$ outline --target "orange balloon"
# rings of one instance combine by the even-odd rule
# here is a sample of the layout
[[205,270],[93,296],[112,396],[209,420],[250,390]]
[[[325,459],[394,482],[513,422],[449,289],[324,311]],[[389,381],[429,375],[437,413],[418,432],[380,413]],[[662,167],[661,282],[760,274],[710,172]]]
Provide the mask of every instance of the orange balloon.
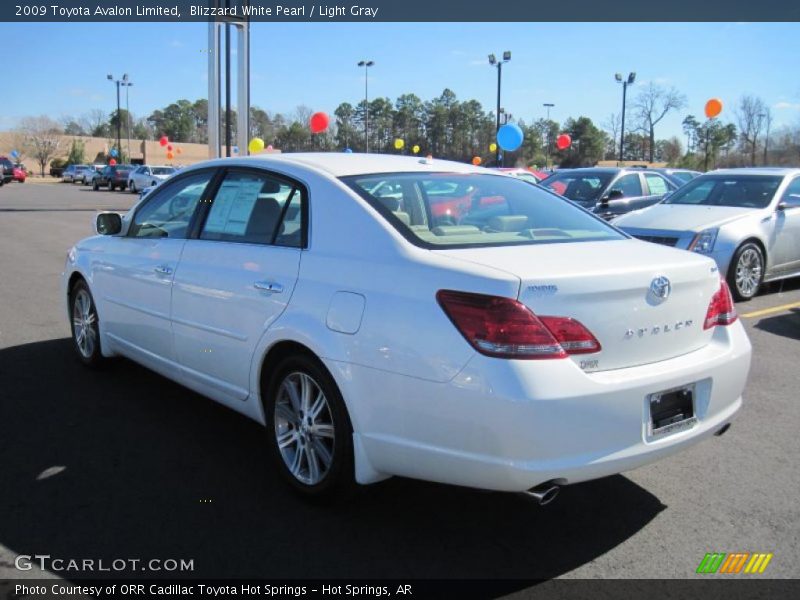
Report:
[[167,152],[166,156],[167,158],[167,159],[171,160],[175,157],[174,156],[173,152]]
[[474,158],[473,156],[472,163],[473,165],[477,166],[481,164],[482,160],[480,156],[475,156]]
[[177,155],[182,153],[182,148],[178,147],[176,150]]
[[711,98],[705,105],[705,113],[706,117],[710,119],[718,116],[722,111],[723,106],[722,101],[717,98]]

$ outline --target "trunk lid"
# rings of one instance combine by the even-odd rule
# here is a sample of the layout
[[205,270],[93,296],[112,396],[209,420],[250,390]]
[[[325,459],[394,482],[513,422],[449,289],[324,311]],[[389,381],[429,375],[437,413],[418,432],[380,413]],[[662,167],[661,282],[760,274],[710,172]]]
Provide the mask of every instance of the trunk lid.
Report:
[[[490,266],[515,275],[522,280],[518,299],[538,315],[573,317],[587,327],[602,345],[601,351],[593,354],[572,355],[571,359],[586,371],[602,371],[636,366],[665,360],[697,350],[710,342],[713,330],[704,330],[703,325],[711,298],[720,286],[719,273],[713,260],[696,254],[635,240],[611,241],[461,249],[435,251],[453,258]],[[669,292],[665,299],[655,293],[661,286],[656,280],[662,277],[668,278]]]

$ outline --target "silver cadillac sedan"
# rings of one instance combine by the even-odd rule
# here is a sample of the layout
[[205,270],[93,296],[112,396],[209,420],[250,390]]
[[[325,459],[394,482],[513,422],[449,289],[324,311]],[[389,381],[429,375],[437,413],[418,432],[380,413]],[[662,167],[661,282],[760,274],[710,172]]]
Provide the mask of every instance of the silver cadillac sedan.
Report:
[[763,283],[800,275],[800,169],[776,168],[720,169],[697,177],[656,205],[624,215],[614,220],[613,224],[639,239],[688,250],[713,257],[737,300],[748,300],[756,295]]

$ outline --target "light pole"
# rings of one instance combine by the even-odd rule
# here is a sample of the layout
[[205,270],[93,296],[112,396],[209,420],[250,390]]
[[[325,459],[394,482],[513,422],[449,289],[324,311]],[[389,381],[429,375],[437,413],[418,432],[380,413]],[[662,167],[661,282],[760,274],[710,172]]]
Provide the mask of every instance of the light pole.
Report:
[[620,150],[619,155],[619,162],[623,162],[624,150],[624,130],[625,120],[626,94],[627,86],[634,83],[636,75],[636,72],[631,72],[625,80],[620,73],[615,73],[615,80],[623,85],[623,101],[622,105],[621,128]]
[[362,60],[357,63],[357,67],[364,67],[365,71],[365,153],[369,153],[369,111],[368,88],[368,69],[374,65],[374,61],[370,60]]
[[768,163],[768,150],[769,138],[771,119],[769,114],[765,113],[759,113],[758,117],[766,120],[766,126],[767,124],[763,158],[763,163],[766,167]]
[[129,106],[129,87],[133,86],[132,82],[125,80],[127,77],[127,73],[120,85],[126,88],[126,109],[127,131],[127,141],[128,161],[129,163],[131,159],[130,142],[130,134],[131,124]]
[[543,103],[543,107],[545,107],[547,111],[547,130],[545,133],[546,159],[546,168],[549,167],[550,151],[550,140],[549,136],[550,130],[549,126],[550,120],[550,109],[556,106],[554,103]]
[[112,74],[107,74],[107,79],[115,83],[116,84],[117,102],[117,151],[120,156],[121,161],[121,127],[120,104],[120,85],[124,83],[127,84],[128,80],[128,76],[126,72],[123,76],[122,80],[115,80]]
[[[497,67],[497,99],[496,122],[496,132],[499,131],[500,125],[501,97],[501,83],[502,65],[510,61],[511,59],[511,51],[505,51],[502,56],[502,60],[498,60],[494,54],[489,54],[488,58],[490,66]],[[500,148],[497,144],[496,157],[496,162],[497,166],[500,166]]]

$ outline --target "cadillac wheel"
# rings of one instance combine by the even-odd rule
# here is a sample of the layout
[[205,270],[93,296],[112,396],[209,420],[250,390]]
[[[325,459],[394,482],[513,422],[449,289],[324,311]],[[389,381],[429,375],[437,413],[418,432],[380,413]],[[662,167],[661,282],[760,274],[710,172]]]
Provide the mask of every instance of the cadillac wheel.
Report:
[[340,395],[329,374],[314,360],[301,355],[285,359],[270,380],[265,405],[271,449],[280,470],[294,488],[310,496],[331,496],[349,487],[353,480],[351,429]]
[[750,242],[743,245],[735,253],[731,269],[733,293],[737,300],[748,300],[754,297],[760,288],[763,277],[764,267],[763,255],[759,247],[754,243]]

